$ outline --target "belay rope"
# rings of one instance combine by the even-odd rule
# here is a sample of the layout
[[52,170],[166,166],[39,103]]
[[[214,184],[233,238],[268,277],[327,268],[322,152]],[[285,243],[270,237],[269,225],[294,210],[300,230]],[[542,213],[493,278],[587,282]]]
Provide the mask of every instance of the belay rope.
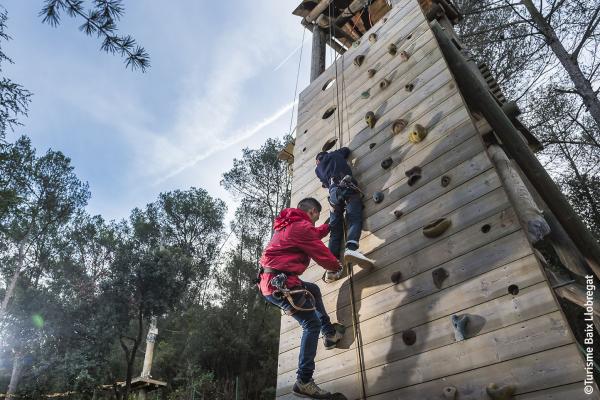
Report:
[[[348,279],[349,283],[350,299],[352,314],[353,333],[356,346],[356,353],[357,365],[359,369],[358,374],[359,382],[361,389],[361,399],[366,399],[366,373],[362,335],[360,329],[354,289],[354,275],[351,263],[347,265],[349,275]],[[334,133],[338,141],[340,149],[343,145],[343,113],[341,109],[340,111],[338,69],[337,62],[338,58],[336,53],[334,61],[336,92],[333,96],[336,104],[337,120],[339,131],[337,132],[334,124]],[[350,128],[348,110],[349,108],[345,83],[344,54],[341,55],[342,95],[342,106],[345,104],[347,131],[350,138]],[[331,22],[332,16],[331,9],[332,5],[330,2],[329,9],[329,19],[330,21],[329,30],[330,50],[332,47],[332,31]],[[344,235],[343,240],[346,241],[346,227],[344,222]],[[361,10],[361,16],[365,9]]]

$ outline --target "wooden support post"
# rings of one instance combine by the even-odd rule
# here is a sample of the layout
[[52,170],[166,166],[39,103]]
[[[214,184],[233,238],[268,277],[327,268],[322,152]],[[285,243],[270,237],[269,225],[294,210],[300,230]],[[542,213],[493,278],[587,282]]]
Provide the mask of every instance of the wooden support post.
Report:
[[322,29],[315,25],[314,24],[312,32],[313,36],[312,46],[311,67],[311,71],[310,82],[312,82],[322,74],[325,70],[326,46],[326,40],[325,33]]
[[151,321],[147,335],[146,352],[145,353],[143,367],[141,375],[142,378],[148,378],[150,377],[153,358],[153,354],[157,333],[158,335],[157,322],[156,317],[152,317]]
[[430,25],[448,65],[454,76],[463,95],[470,106],[483,114],[487,121],[501,140],[507,154],[516,161],[532,184],[543,197],[549,207],[583,255],[587,258],[596,276],[600,278],[600,246],[576,213],[555,183],[531,151],[524,143],[515,127],[493,97],[471,69],[462,54],[449,38],[438,22],[433,20]]

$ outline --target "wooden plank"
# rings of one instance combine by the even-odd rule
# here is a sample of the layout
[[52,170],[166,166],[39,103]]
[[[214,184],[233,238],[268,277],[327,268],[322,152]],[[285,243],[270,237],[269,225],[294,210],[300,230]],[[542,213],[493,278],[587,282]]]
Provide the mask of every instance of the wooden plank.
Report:
[[[391,361],[384,364],[366,370],[365,376],[367,392],[369,396],[396,389],[421,383],[466,371],[505,361],[572,343],[573,340],[566,322],[559,311],[555,312],[487,333],[429,351],[395,361]],[[286,380],[281,380],[279,376],[277,386],[277,395],[289,393],[293,384]],[[353,392],[349,397],[356,397]],[[317,375],[316,381],[321,382]]]
[[[557,310],[557,306],[548,286],[543,282],[527,288],[523,288],[516,297],[509,294],[474,307],[458,311],[462,314],[472,315],[475,321],[469,335],[481,334],[495,330],[505,326],[536,317]],[[384,364],[388,358],[395,360],[403,358],[452,343],[454,338],[452,330],[448,323],[448,315],[412,328],[417,338],[417,345],[407,346],[402,340],[401,336],[404,327],[399,324],[390,324],[388,329],[377,333],[376,340],[364,344],[365,363],[374,366]],[[355,357],[356,342],[345,337],[340,347],[332,350],[327,350],[320,345],[315,359],[319,378],[323,382],[335,379],[347,374],[353,374],[355,370],[342,370],[334,367],[340,358]],[[299,348],[296,347],[279,355],[278,374],[295,371],[297,367]],[[389,352],[378,350],[382,345],[391,341],[395,343],[393,347],[388,348]]]
[[515,396],[514,400],[566,400],[564,399],[573,400],[585,400],[598,399],[599,397],[593,393],[590,395],[585,394],[583,389],[584,385],[582,381],[576,383],[545,389],[542,390]]

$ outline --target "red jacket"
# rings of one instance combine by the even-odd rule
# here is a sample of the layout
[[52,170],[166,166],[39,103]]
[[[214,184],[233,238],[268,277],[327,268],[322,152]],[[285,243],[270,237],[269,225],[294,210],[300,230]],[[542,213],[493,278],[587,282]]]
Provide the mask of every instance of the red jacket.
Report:
[[[307,213],[297,208],[289,208],[283,210],[275,220],[273,236],[264,251],[260,261],[261,266],[277,270],[296,273],[287,278],[287,288],[301,285],[301,281],[297,275],[301,275],[307,268],[311,258],[318,264],[327,270],[338,271],[340,263],[321,240],[329,231],[329,225],[325,224],[315,227]],[[263,295],[270,295],[276,289],[268,283],[277,274],[269,273],[262,273],[259,285]]]

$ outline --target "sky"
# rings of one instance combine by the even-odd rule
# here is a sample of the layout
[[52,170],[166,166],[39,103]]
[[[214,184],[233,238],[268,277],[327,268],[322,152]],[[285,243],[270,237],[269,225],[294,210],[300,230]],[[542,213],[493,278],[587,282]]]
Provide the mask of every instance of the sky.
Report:
[[[235,207],[232,197],[219,185],[222,173],[229,169],[244,147],[258,148],[268,137],[283,137],[289,130],[303,31],[299,18],[291,14],[300,0],[267,0],[224,2],[201,0],[180,0],[169,2],[154,0],[124,0],[125,14],[119,23],[120,32],[132,35],[151,55],[151,68],[145,73],[128,70],[120,57],[99,51],[100,40],[81,33],[78,28],[82,21],[63,15],[61,25],[55,28],[42,23],[38,15],[44,0],[4,0],[3,4],[8,13],[7,32],[14,40],[1,44],[15,64],[5,66],[3,73],[34,93],[28,116],[8,140],[23,134],[29,135],[40,153],[50,148],[61,151],[71,158],[78,176],[89,183],[92,196],[88,206],[89,213],[102,215],[107,219],[126,218],[133,207],[141,207],[155,200],[160,192],[199,186],[228,203],[230,219]],[[311,33],[305,32],[298,92],[308,85],[309,75]]]

